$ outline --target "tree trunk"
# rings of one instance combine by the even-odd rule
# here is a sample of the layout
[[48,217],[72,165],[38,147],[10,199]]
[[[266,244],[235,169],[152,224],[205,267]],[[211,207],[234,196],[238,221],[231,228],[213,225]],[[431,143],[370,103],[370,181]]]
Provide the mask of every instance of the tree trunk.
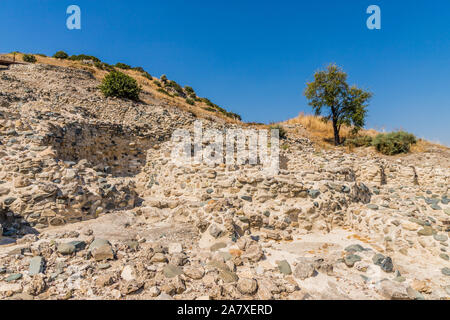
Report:
[[340,145],[340,141],[339,132],[337,124],[337,122],[334,118],[333,120],[333,124],[334,136],[334,140],[335,146],[336,146]]

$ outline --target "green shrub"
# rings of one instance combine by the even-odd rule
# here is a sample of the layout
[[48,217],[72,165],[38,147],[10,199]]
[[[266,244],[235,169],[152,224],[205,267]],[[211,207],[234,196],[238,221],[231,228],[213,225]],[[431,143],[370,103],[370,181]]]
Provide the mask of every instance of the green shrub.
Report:
[[358,147],[367,147],[372,146],[373,139],[372,138],[372,137],[365,135],[361,136],[358,136],[346,139],[344,144],[347,146]]
[[194,100],[190,99],[191,98],[186,98],[186,100],[185,100],[187,104],[194,105],[195,105],[195,104]]
[[239,120],[240,121],[241,120],[241,116],[238,114],[231,112],[229,112],[223,108],[213,103],[207,98],[200,98],[199,100],[203,102],[209,106],[208,108],[204,108],[205,110],[219,112],[223,114],[228,117]]
[[161,88],[158,88],[157,91],[169,96],[172,97],[172,95],[168,92],[165,90]]
[[217,110],[211,107],[203,107],[204,110],[214,112],[219,112]]
[[73,55],[68,58],[70,60],[77,61],[90,60],[97,63],[102,62],[97,57],[81,54],[79,55]]
[[35,54],[42,57],[48,57],[44,54],[38,53],[40,54]]
[[402,131],[397,131],[399,132],[394,132],[382,134],[378,134],[373,140],[372,144],[375,146],[376,150],[386,155],[393,155],[403,153],[409,153],[411,145],[417,143],[416,137],[412,134]]
[[144,71],[143,74],[143,76],[149,80],[152,80],[153,78],[148,72]]
[[118,62],[120,63],[116,63],[115,67],[126,70],[128,70],[132,68],[128,65],[123,63]]
[[286,130],[280,125],[278,124],[270,127],[271,131],[273,129],[278,129],[279,131],[279,138],[281,139],[285,139],[287,138],[287,134]]
[[130,69],[143,73],[146,71],[141,67],[134,67]]
[[94,62],[94,66],[102,70],[104,70],[110,72],[114,71],[115,70],[114,66],[108,64],[103,62]]
[[94,62],[94,66],[99,69],[104,70],[104,66],[102,62]]
[[31,54],[24,54],[22,58],[24,62],[33,63],[35,63],[37,60],[35,56]]
[[111,96],[121,98],[126,98],[134,100],[138,100],[141,89],[138,84],[136,80],[129,76],[121,72],[115,71],[111,71],[103,80],[100,89],[105,96],[107,97]]
[[168,80],[166,75],[164,73],[161,77],[161,81],[164,82],[166,82]]
[[53,56],[54,58],[61,59],[67,59],[69,57],[67,53],[63,51],[60,51],[56,52]]
[[211,107],[215,107],[216,105],[211,102],[208,98],[201,98],[201,100],[209,106]]
[[242,120],[241,116],[239,114],[231,112],[228,112],[228,116],[240,121]]
[[194,91],[192,87],[188,86],[185,86],[184,89],[187,94],[191,96],[196,97],[195,91]]
[[192,87],[188,86],[186,86],[185,85],[184,90],[190,98],[198,101],[200,100],[198,99],[195,92]]
[[168,87],[169,87],[173,88],[176,92],[184,94],[182,87],[176,82],[172,80],[171,80],[165,85]]

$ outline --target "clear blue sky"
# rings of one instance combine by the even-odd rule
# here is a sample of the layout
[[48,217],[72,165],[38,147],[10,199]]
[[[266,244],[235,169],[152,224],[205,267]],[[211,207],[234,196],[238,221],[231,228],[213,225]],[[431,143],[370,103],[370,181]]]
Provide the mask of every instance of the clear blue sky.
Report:
[[[183,0],[159,1],[43,0],[0,0],[0,52],[15,51],[51,54],[58,50],[64,50],[71,54],[92,54],[109,63],[121,62],[143,67],[156,77],[163,74],[183,85],[191,85],[197,93],[230,110],[241,114],[244,121],[271,122],[295,117],[300,111],[312,112],[302,94],[306,82],[312,79],[314,71],[334,61],[349,73],[349,82],[370,90],[374,93],[366,127],[386,130],[403,129],[413,132],[418,136],[450,145],[450,0],[379,0],[255,1]],[[66,8],[72,4],[80,5],[82,12],[82,29],[69,31],[66,27]],[[382,18],[382,30],[368,30],[366,26],[366,8],[372,4],[380,5]]]

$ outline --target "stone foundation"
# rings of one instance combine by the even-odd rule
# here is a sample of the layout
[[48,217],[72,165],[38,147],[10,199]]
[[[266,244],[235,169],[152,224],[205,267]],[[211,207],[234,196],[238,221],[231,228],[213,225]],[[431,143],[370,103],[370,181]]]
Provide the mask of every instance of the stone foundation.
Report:
[[146,151],[152,144],[149,138],[139,137],[129,130],[119,125],[100,124],[71,123],[63,127],[51,126],[51,132],[47,136],[46,144],[53,146],[59,159],[66,161],[75,162],[85,159],[94,167],[116,177],[128,177],[136,175],[146,163]]

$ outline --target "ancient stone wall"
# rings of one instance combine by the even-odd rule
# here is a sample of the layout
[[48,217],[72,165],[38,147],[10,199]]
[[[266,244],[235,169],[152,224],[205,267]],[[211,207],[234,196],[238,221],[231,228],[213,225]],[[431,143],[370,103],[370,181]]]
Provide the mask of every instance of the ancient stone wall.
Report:
[[65,161],[77,162],[84,159],[91,163],[93,167],[113,175],[122,177],[133,176],[140,172],[141,167],[145,165],[146,157],[146,152],[153,143],[151,137],[138,137],[129,130],[119,125],[105,124],[71,123],[63,127],[51,126],[51,132],[46,135],[47,140],[46,143],[53,146],[57,153],[57,157]]

